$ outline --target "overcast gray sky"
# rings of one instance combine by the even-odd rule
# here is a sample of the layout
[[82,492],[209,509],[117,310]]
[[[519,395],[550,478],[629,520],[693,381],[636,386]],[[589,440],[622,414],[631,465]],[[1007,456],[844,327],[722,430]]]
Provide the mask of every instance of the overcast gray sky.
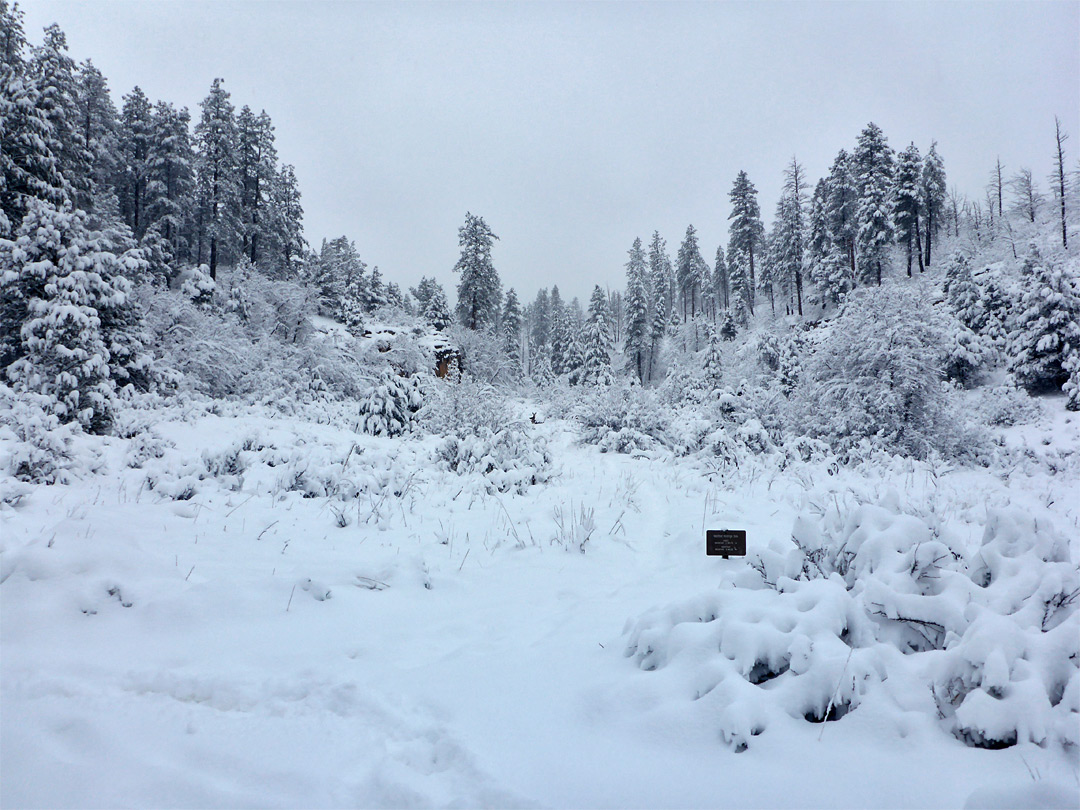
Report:
[[25,4],[27,33],[35,44],[50,21],[62,25],[75,59],[92,58],[108,79],[116,101],[138,83],[150,97],[196,108],[214,77],[222,76],[235,104],[267,109],[276,126],[279,156],[296,167],[304,199],[306,235],[316,248],[322,238],[348,234],[365,260],[405,287],[430,274],[453,290],[457,231],[467,209],[484,217],[500,239],[493,256],[503,281],[527,300],[552,283],[584,300],[594,283],[621,287],[630,242],[660,229],[673,256],[689,222],[697,227],[707,262],[727,239],[728,191],[740,168],[757,184],[766,221],[770,221],[786,163],[797,154],[813,184],[869,120],[881,125],[894,148],[914,141],[924,152],[936,138],[952,185],[980,197],[998,155],[1009,173],[1028,165],[1044,185],[1051,166],[1055,113],[1069,133],[1069,164],[1075,167],[1080,138],[1080,2],[973,3],[548,3],[92,2],[35,1]]

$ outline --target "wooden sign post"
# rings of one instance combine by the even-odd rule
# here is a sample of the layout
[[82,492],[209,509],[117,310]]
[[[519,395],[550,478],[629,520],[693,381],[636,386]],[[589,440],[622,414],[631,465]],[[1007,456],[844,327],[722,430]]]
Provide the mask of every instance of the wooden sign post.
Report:
[[725,560],[732,556],[746,556],[746,530],[706,530],[706,551],[708,556],[722,556]]

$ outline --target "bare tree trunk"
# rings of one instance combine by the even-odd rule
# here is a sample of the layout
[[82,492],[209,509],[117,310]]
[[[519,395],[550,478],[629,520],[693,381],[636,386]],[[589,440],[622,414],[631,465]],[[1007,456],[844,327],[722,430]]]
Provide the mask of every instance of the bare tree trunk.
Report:
[[[924,274],[926,265],[924,264],[923,257],[920,232],[918,220],[916,220],[916,224],[914,229],[915,233],[916,247],[916,255],[918,256],[919,272]],[[929,262],[929,232],[927,235],[928,244],[927,249],[927,262]],[[909,276],[910,274],[910,267],[909,269]]]
[[1057,151],[1056,155],[1060,205],[1061,227],[1063,247],[1067,248],[1066,203],[1065,189],[1066,181],[1065,177],[1063,144],[1069,135],[1061,130],[1060,120],[1055,116],[1056,142]]

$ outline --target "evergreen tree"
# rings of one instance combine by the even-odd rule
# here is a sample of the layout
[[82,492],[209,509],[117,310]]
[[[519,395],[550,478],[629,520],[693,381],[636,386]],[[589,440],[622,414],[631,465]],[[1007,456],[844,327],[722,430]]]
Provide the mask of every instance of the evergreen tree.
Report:
[[696,317],[701,308],[703,267],[705,263],[701,256],[695,229],[693,225],[689,225],[677,255],[676,264],[676,276],[679,286],[680,299],[682,303],[683,321]]
[[78,113],[77,125],[80,132],[80,142],[87,151],[88,163],[88,178],[84,190],[76,192],[76,206],[91,212],[96,196],[106,194],[113,186],[119,167],[119,117],[109,91],[106,79],[89,59],[79,65],[76,102]]
[[859,194],[853,167],[853,159],[842,149],[835,159],[826,182],[827,191],[824,202],[824,215],[826,219],[828,232],[836,248],[837,253],[846,259],[851,286],[853,286],[857,275],[855,246],[857,231],[857,214]]
[[702,380],[704,389],[710,393],[716,391],[722,387],[722,354],[720,348],[720,342],[715,331],[710,330],[709,342],[705,355],[702,372]]
[[564,359],[569,337],[564,318],[564,305],[557,285],[553,285],[550,296],[550,327],[548,343],[550,350],[550,360],[552,373],[557,377],[563,373]]
[[366,303],[366,286],[364,277],[359,273],[355,273],[345,287],[340,303],[340,317],[341,321],[349,332],[356,337],[362,336],[365,328]]
[[52,134],[52,124],[43,105],[40,82],[30,71],[23,53],[26,43],[22,22],[23,14],[19,8],[0,0],[0,44],[3,58],[0,62],[0,181],[0,236],[14,233],[33,199],[40,199],[59,204],[65,199],[65,181],[61,173],[60,156]]
[[501,283],[491,260],[492,243],[498,238],[488,227],[483,218],[467,213],[465,223],[459,230],[459,244],[462,253],[453,271],[461,273],[458,290],[457,315],[459,322],[469,330],[480,330],[494,327],[498,317],[501,300]]
[[147,161],[146,204],[145,211],[152,228],[168,246],[171,258],[182,261],[191,259],[190,210],[194,202],[194,156],[189,136],[190,115],[185,107],[178,111],[172,104],[160,101],[154,106],[151,122],[150,146]]
[[270,216],[273,238],[272,245],[279,259],[275,264],[280,277],[290,278],[295,275],[307,246],[303,236],[303,212],[300,193],[293,165],[284,165],[277,173],[271,186],[270,201]]
[[446,295],[441,285],[436,284],[421,315],[427,323],[437,330],[442,331],[447,329],[453,324],[453,320]]
[[894,156],[881,129],[871,122],[860,135],[854,157],[854,164],[859,197],[856,211],[858,268],[860,282],[881,284],[888,246],[894,241],[894,227],[892,219],[893,201],[892,187],[894,171]]
[[742,328],[746,327],[753,312],[752,305],[752,288],[749,273],[749,260],[745,253],[738,249],[734,245],[730,245],[728,251],[728,268],[731,281],[732,297],[733,302],[731,310],[736,325]]
[[782,276],[793,281],[796,298],[796,310],[799,316],[803,316],[803,264],[806,235],[805,211],[806,205],[806,183],[804,171],[793,155],[791,162],[785,171],[783,191],[788,201],[785,210],[783,233],[783,248],[780,254],[782,265]]
[[583,381],[595,384],[607,384],[611,379],[611,340],[608,324],[609,316],[606,297],[600,286],[595,286],[590,301],[587,320],[585,325],[583,339],[584,344]]
[[240,228],[239,217],[240,188],[237,167],[237,132],[233,105],[221,79],[214,79],[208,96],[201,104],[201,119],[194,129],[197,157],[198,195],[201,219],[199,261],[203,260],[202,242],[207,242],[209,254],[208,264],[211,278],[216,279],[219,254],[230,256]]
[[511,368],[515,378],[521,377],[522,369],[521,342],[523,320],[521,307],[515,290],[511,287],[506,294],[501,321],[502,343],[503,348],[511,364]]
[[627,273],[627,287],[626,296],[627,320],[625,346],[625,353],[639,382],[644,382],[650,342],[650,329],[648,300],[644,280],[646,269],[646,261],[640,238],[637,238],[628,252],[629,260],[626,265]]
[[136,255],[117,258],[112,245],[88,229],[84,211],[59,210],[46,201],[32,201],[14,241],[0,238],[0,362],[16,390],[41,394],[49,398],[49,409],[63,423],[76,422],[89,431],[102,432],[110,426],[118,387],[131,384],[146,388],[151,377],[150,364],[140,340],[138,318],[129,299],[130,285],[123,274],[127,266],[142,260]]
[[583,380],[585,357],[580,331],[574,326],[571,313],[568,313],[571,328],[564,360],[564,371],[571,385],[576,385]]
[[531,314],[531,321],[530,344],[533,348],[534,355],[540,352],[542,347],[547,347],[550,341],[551,329],[551,311],[550,296],[546,287],[538,291],[537,296],[530,308]]
[[667,309],[664,297],[664,291],[661,287],[657,294],[649,333],[649,344],[647,377],[650,381],[656,379],[656,374],[668,322],[666,313]]
[[807,249],[807,257],[809,281],[820,295],[823,308],[830,303],[837,307],[851,287],[847,262],[841,254],[840,249],[830,233],[827,212],[829,189],[827,180],[823,179],[817,183],[811,203],[809,218],[809,233]]
[[920,182],[920,197],[925,223],[925,263],[928,267],[931,263],[933,242],[937,237],[941,226],[947,194],[947,183],[944,163],[937,150],[937,144],[934,140],[924,160]]
[[259,266],[261,245],[273,234],[273,218],[270,213],[272,192],[277,178],[277,155],[274,140],[274,129],[269,116],[264,110],[257,116],[245,105],[237,119],[238,139],[238,156],[241,187],[241,202],[243,229],[243,248],[253,264]]
[[716,253],[714,272],[714,288],[716,292],[717,303],[718,307],[724,310],[728,309],[730,305],[730,280],[724,256],[723,245],[718,245]]
[[332,240],[323,242],[319,255],[309,264],[307,281],[314,289],[317,297],[319,313],[329,317],[339,317],[346,290],[350,285],[358,285],[356,295],[364,311],[369,311],[370,295],[364,273],[366,266],[357,253],[354,245],[345,235]]
[[388,363],[370,386],[360,405],[360,430],[368,435],[394,437],[409,432],[416,422],[416,413],[422,403],[417,386],[401,377]]
[[383,282],[381,272],[377,265],[372,270],[370,277],[366,280],[364,300],[364,308],[366,312],[373,313],[390,302],[387,292],[387,285]]
[[75,62],[67,55],[66,36],[55,23],[46,28],[42,45],[33,48],[30,68],[38,88],[37,105],[50,126],[44,133],[48,150],[57,157],[65,199],[74,202],[77,193],[85,197],[89,192],[89,155],[81,138],[81,132],[78,126],[77,87]]
[[410,292],[417,305],[418,312],[423,313],[426,309],[431,298],[434,293],[436,288],[440,286],[434,278],[423,276],[417,286],[410,288]]
[[920,238],[920,220],[922,216],[922,196],[920,192],[920,184],[923,173],[923,162],[916,145],[912,143],[899,156],[896,167],[895,178],[895,199],[893,211],[897,241],[906,245],[907,277],[912,277],[912,261],[913,249],[918,259],[920,273],[925,270]]
[[756,282],[755,257],[760,255],[765,233],[760,217],[760,210],[757,200],[757,190],[749,180],[745,171],[739,171],[729,195],[733,209],[728,217],[731,222],[729,229],[730,237],[728,253],[736,251],[745,257],[747,277],[744,285],[745,302],[752,316],[754,310],[754,290]]
[[1068,267],[1044,260],[1036,250],[1025,260],[1022,298],[1008,344],[1010,367],[1019,383],[1032,391],[1059,388],[1068,381],[1069,373],[1064,364],[1070,353],[1080,350],[1080,290]]
[[118,195],[121,212],[127,225],[137,239],[141,239],[149,223],[145,211],[147,204],[147,187],[150,179],[151,147],[153,136],[153,124],[151,102],[137,85],[124,99],[121,115],[120,138],[120,179],[118,183]]
[[650,303],[650,310],[655,312],[659,299],[670,303],[668,274],[670,266],[670,259],[667,255],[666,242],[660,235],[658,231],[654,231],[649,245],[647,278],[645,284]]

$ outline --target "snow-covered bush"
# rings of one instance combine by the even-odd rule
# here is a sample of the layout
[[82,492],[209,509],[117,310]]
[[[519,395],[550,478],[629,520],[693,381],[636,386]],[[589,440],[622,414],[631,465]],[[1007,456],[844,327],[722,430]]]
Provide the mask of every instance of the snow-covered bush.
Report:
[[516,426],[507,426],[497,432],[483,427],[478,432],[464,436],[453,434],[444,438],[437,447],[434,455],[442,468],[460,474],[477,473],[485,477],[489,488],[499,492],[514,492],[521,495],[528,487],[548,481],[551,476],[551,455],[543,438],[531,436]]
[[942,348],[947,334],[940,317],[917,285],[889,282],[880,287],[862,288],[848,295],[838,316],[826,327],[828,331],[807,362],[792,396],[790,413],[797,430],[828,441],[839,451],[867,439],[884,449],[922,457],[933,451],[954,453],[960,434],[949,392],[942,379]]
[[627,625],[625,653],[643,669],[676,668],[691,686],[705,713],[716,718],[723,738],[739,751],[779,719],[837,720],[866,702],[897,715],[916,707],[940,717],[943,727],[968,745],[997,748],[1023,742],[1075,746],[1080,730],[1080,571],[1069,559],[1068,544],[1043,521],[1019,511],[991,511],[981,543],[970,551],[925,520],[889,507],[864,504],[844,515],[835,501],[821,514],[805,512],[796,519],[790,541],[779,538],[748,556],[749,565],[713,593],[671,607],[651,611]]
[[392,366],[386,365],[361,399],[359,407],[359,430],[370,435],[394,437],[410,432],[417,422],[417,414],[423,402],[419,378],[415,376],[404,378]]
[[1043,412],[1039,401],[1033,398],[1022,389],[1012,385],[1003,385],[980,388],[973,393],[970,403],[971,412],[981,424],[998,427],[1004,427],[1035,422]]
[[592,389],[584,395],[572,414],[581,427],[582,441],[598,445],[603,452],[630,453],[641,450],[647,450],[669,443],[670,416],[654,391],[635,385],[623,384]]
[[5,472],[20,481],[50,484],[66,481],[73,461],[72,439],[73,425],[60,425],[60,419],[52,412],[50,399],[45,395],[25,393],[17,394],[7,386],[0,383],[0,428],[9,442],[5,452]]

